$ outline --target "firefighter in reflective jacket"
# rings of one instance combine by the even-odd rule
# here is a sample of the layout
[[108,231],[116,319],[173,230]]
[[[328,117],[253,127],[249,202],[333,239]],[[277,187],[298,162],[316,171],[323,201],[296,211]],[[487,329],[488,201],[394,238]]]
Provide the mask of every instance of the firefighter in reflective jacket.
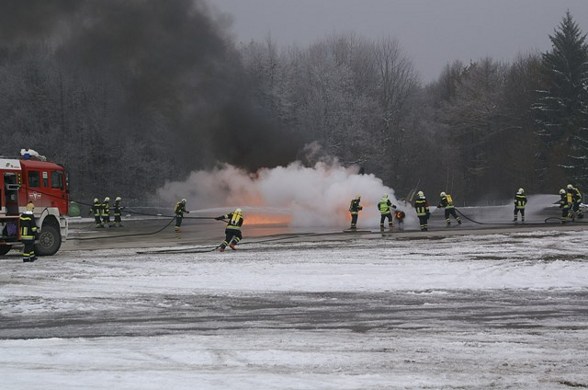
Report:
[[527,198],[526,196],[523,188],[519,188],[515,196],[514,203],[514,215],[513,222],[516,222],[517,220],[518,213],[522,214],[521,215],[521,221],[524,222],[525,220],[525,209],[527,202]]
[[357,195],[350,203],[349,211],[351,215],[351,224],[350,229],[356,229],[358,216],[359,211],[361,211],[363,207],[359,204],[361,199],[360,195]]
[[189,213],[189,212],[186,208],[186,199],[182,199],[181,201],[177,202],[174,210],[176,223],[175,221],[175,231],[179,233],[181,225],[182,224],[183,218],[184,213]]
[[582,201],[582,195],[579,189],[571,184],[567,184],[567,190],[568,196],[570,200],[570,214],[569,216],[572,220],[575,216],[580,219],[583,218],[583,214],[580,208]]
[[559,190],[560,199],[557,203],[562,210],[562,223],[566,223],[568,221],[570,212],[572,205],[572,198],[571,193],[569,197],[567,191],[562,188],[562,189]]
[[220,252],[224,252],[225,249],[228,245],[231,249],[236,250],[236,246],[242,239],[241,227],[244,221],[242,209],[238,208],[231,213],[215,218],[217,220],[228,220],[228,222],[225,231],[225,239],[218,247]]
[[102,217],[102,221],[105,227],[106,226],[110,227],[112,226],[110,220],[110,199],[109,197],[105,197],[103,202],[101,211]]
[[124,208],[125,207],[121,207],[121,203],[122,199],[121,197],[116,197],[113,205],[114,225],[118,227],[122,227],[121,212]]
[[94,198],[93,203],[91,210],[92,213],[95,219],[95,224],[97,228],[103,228],[104,226],[101,219],[102,217],[102,204],[98,198]]
[[417,193],[417,198],[415,201],[414,205],[418,218],[419,218],[420,228],[421,231],[428,231],[428,220],[430,216],[429,205],[422,190]]
[[34,204],[29,201],[26,206],[26,210],[21,214],[19,219],[20,229],[20,238],[24,246],[22,254],[23,256],[23,262],[34,262],[36,259],[34,248],[35,239],[37,238],[37,228],[34,217]]
[[441,191],[440,196],[440,202],[438,206],[440,208],[444,208],[444,213],[446,221],[446,226],[450,226],[451,222],[450,221],[450,216],[453,216],[460,225],[462,223],[461,219],[458,217],[452,199],[451,195]]
[[392,204],[387,194],[380,199],[380,200],[377,206],[380,213],[380,229],[384,230],[384,224],[387,218],[388,220],[388,225],[391,230],[393,227],[393,222],[392,209],[396,209],[398,207]]

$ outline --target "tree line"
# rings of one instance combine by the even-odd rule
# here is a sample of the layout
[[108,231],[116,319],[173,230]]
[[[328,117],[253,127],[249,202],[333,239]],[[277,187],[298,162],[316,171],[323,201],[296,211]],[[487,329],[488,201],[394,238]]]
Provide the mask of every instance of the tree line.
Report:
[[[370,40],[352,34],[332,35],[306,47],[279,47],[270,40],[237,45],[221,33],[195,56],[186,58],[192,39],[203,32],[193,30],[183,46],[170,52],[166,62],[153,60],[152,56],[165,55],[169,44],[164,42],[147,56],[135,47],[132,56],[114,66],[108,60],[92,61],[80,57],[79,43],[65,50],[55,41],[0,41],[0,125],[3,135],[0,155],[14,155],[23,147],[33,148],[68,167],[73,199],[89,199],[101,195],[120,195],[130,199],[145,199],[168,180],[182,180],[190,170],[209,168],[217,162],[229,162],[252,169],[291,162],[305,143],[317,142],[328,156],[336,156],[343,165],[357,165],[363,172],[376,174],[402,198],[416,187],[427,192],[450,191],[461,204],[509,198],[521,186],[529,193],[554,193],[569,182],[588,190],[588,43],[569,11],[549,37],[553,47],[548,52],[521,55],[510,64],[485,58],[465,64],[457,61],[446,66],[436,81],[424,85],[394,37]],[[179,55],[185,64],[177,65]]]

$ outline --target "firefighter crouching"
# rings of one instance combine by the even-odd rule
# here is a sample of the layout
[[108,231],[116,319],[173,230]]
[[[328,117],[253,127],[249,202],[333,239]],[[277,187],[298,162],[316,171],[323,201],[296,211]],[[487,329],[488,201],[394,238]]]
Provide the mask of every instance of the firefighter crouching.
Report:
[[217,220],[228,220],[228,222],[225,231],[225,239],[219,246],[219,251],[223,253],[225,249],[228,245],[231,249],[236,250],[236,246],[242,239],[241,227],[244,221],[243,214],[242,210],[238,207],[234,212],[221,216],[214,218]]
[[23,256],[23,262],[34,262],[36,259],[34,248],[35,239],[37,238],[37,228],[34,217],[34,204],[29,201],[26,206],[26,210],[20,215],[20,234],[21,240],[24,246],[22,254]]
[[579,189],[571,184],[567,184],[567,197],[569,206],[568,215],[568,219],[573,221],[576,217],[579,219],[583,218],[583,214],[580,208],[582,201],[582,195]]
[[403,230],[404,228],[404,220],[406,216],[405,212],[400,210],[396,210],[394,213],[394,217],[397,221],[399,230]]
[[420,228],[421,231],[428,231],[428,220],[430,216],[429,205],[427,200],[422,190],[417,193],[417,198],[415,201],[414,205],[418,218],[419,218]]

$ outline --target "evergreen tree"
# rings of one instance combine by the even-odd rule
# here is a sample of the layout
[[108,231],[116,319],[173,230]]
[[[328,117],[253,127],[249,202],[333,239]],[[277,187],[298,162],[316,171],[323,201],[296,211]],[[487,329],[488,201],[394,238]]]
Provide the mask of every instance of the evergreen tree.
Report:
[[533,106],[539,127],[538,135],[544,140],[544,149],[540,152],[541,170],[544,174],[543,179],[548,183],[556,181],[559,173],[565,172],[568,179],[585,188],[588,184],[588,47],[586,39],[568,11],[553,35],[549,37],[552,43],[552,50],[542,54],[543,90],[539,91],[537,103]]

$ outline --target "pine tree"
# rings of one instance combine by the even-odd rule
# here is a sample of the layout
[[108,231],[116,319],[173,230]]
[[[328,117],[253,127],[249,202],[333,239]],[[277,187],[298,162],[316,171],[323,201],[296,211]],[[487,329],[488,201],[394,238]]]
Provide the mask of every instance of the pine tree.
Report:
[[539,127],[538,134],[543,140],[545,148],[541,153],[545,181],[554,181],[557,174],[552,167],[562,168],[569,180],[584,188],[588,185],[588,45],[585,37],[568,11],[553,35],[549,35],[552,45],[552,50],[542,54],[542,61],[544,89],[539,92],[537,103],[533,106]]

